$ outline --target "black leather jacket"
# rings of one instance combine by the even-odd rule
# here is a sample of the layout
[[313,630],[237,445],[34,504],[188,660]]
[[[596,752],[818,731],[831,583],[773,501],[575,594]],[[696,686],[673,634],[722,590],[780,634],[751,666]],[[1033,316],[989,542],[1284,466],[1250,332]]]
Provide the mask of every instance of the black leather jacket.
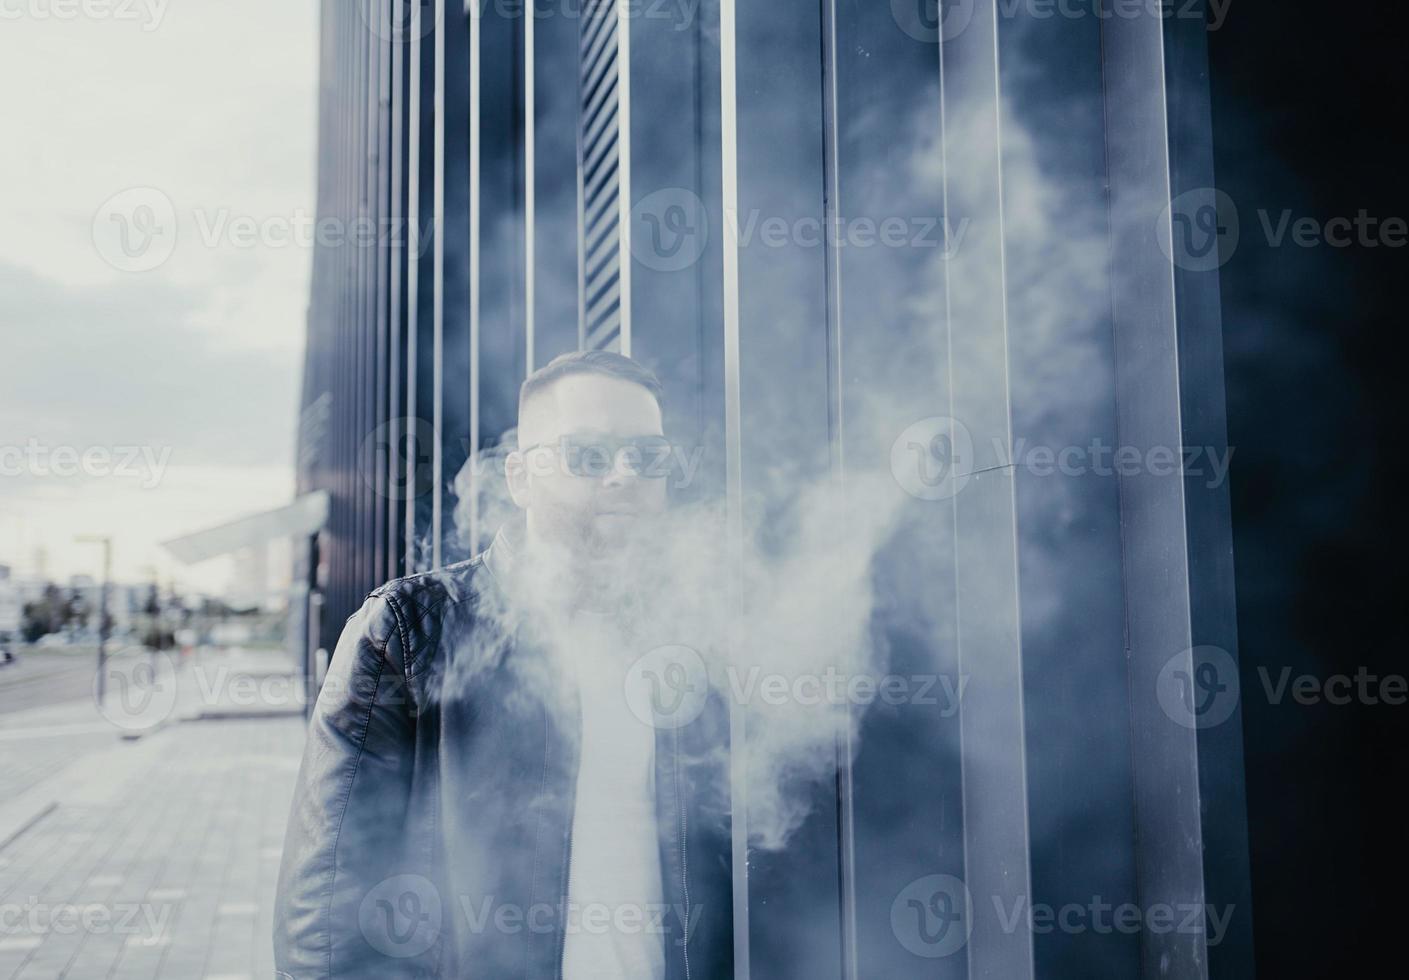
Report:
[[[314,710],[285,842],[275,910],[274,947],[278,976],[297,979],[332,978],[482,977],[491,980],[560,978],[580,722],[571,715],[559,722],[542,692],[545,661],[529,623],[514,625],[499,614],[512,587],[494,553],[502,539],[481,556],[441,571],[392,581],[372,593],[344,629]],[[718,762],[727,756],[728,719],[718,698],[690,725],[656,730],[655,783],[664,904],[669,908],[645,910],[642,927],[663,931],[667,980],[710,980],[732,976],[732,907],[727,792]]]

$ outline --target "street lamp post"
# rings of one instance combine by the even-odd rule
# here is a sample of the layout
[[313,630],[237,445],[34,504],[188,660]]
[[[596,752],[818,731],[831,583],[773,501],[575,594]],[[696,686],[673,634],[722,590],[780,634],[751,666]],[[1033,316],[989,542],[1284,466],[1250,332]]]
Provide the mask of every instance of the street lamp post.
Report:
[[108,611],[108,600],[110,588],[111,574],[112,540],[110,536],[89,535],[76,537],[78,543],[100,544],[103,548],[103,576],[100,592],[99,625],[99,638],[98,642],[96,694],[99,705],[103,705],[105,698],[105,663],[107,642],[109,638],[110,626]]

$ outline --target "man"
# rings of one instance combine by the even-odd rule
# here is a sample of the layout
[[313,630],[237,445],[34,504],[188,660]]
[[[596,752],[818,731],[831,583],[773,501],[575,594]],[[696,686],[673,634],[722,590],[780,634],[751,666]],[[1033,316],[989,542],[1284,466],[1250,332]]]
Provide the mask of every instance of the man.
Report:
[[583,351],[558,358],[526,380],[520,393],[518,447],[506,460],[507,488],[522,518],[500,532],[487,552],[465,563],[388,583],[373,593],[344,629],[314,712],[288,829],[279,881],[274,938],[277,968],[285,978],[444,977],[681,980],[732,976],[728,805],[720,761],[727,756],[727,720],[715,695],[687,716],[670,717],[655,674],[639,666],[663,634],[640,570],[649,568],[657,597],[668,594],[652,536],[668,505],[660,384],[648,370],[619,354]]

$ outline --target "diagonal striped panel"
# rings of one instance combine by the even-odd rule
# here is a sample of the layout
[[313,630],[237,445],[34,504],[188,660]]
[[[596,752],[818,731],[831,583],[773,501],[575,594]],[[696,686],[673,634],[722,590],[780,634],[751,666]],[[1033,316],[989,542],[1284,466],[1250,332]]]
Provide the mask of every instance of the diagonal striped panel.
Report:
[[580,51],[579,176],[581,192],[582,333],[583,348],[610,349],[619,346],[621,323],[620,291],[619,162],[618,21],[615,0],[585,0],[580,23]]

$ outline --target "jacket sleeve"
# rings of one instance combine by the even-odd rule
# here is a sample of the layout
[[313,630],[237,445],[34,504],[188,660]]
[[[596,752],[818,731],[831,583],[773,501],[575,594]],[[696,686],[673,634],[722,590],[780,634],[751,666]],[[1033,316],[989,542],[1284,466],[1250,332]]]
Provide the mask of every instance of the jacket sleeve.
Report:
[[433,904],[434,896],[420,894],[430,883],[404,871],[400,846],[411,787],[416,712],[409,692],[403,622],[394,598],[374,593],[344,627],[312,715],[285,839],[274,914],[274,953],[277,976],[299,980],[319,978],[392,978],[425,975],[436,937],[429,933],[420,910]]

